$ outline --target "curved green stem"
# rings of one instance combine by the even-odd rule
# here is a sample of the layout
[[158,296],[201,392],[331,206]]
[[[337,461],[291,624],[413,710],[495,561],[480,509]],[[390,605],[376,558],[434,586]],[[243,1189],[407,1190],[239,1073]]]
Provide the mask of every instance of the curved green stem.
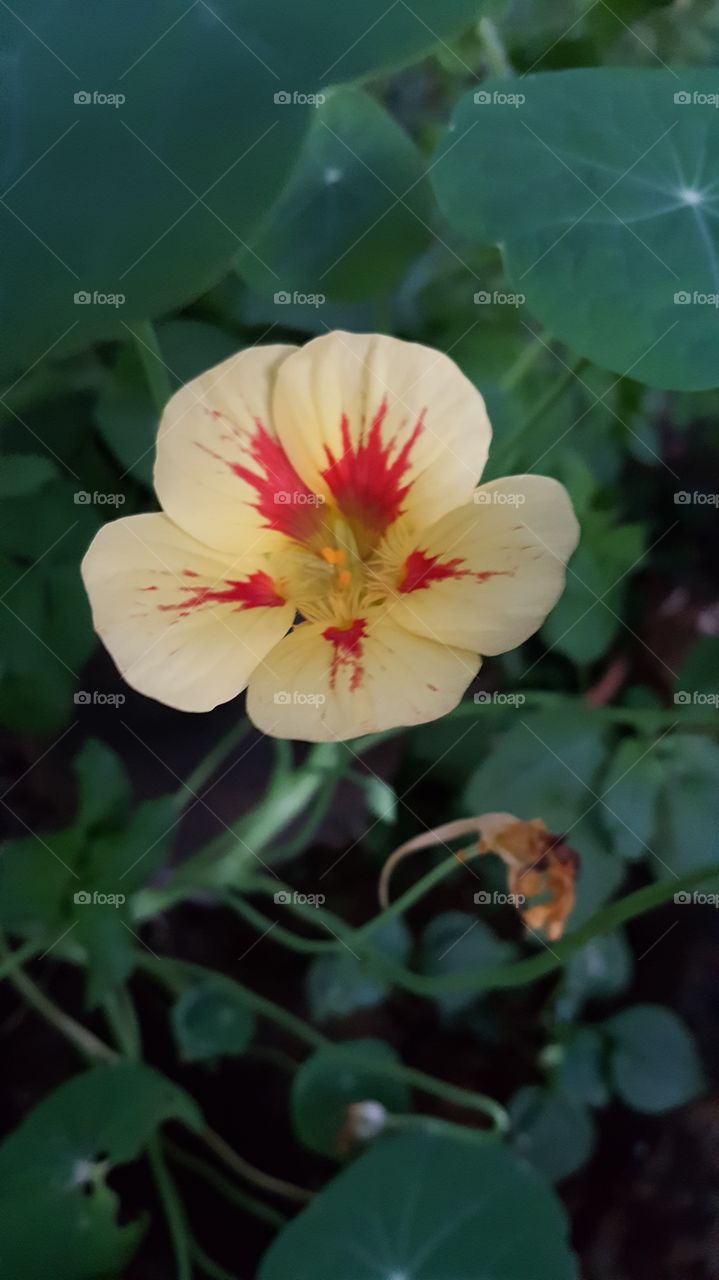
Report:
[[238,746],[248,734],[251,727],[247,719],[239,721],[229,729],[198,763],[178,789],[175,795],[175,803],[178,810],[182,810],[191,798],[199,792],[213,776],[227,756]]
[[191,1251],[193,1259],[200,1270],[212,1280],[237,1280],[232,1274],[222,1267],[207,1255],[194,1238],[191,1241]]
[[13,951],[9,949],[4,938],[0,934],[0,981],[8,979],[29,960],[38,954],[40,949],[36,943],[29,941]]
[[[42,1017],[76,1047],[83,1057],[92,1060],[116,1061],[118,1055],[92,1032],[85,1028],[62,1010],[19,968],[6,973],[9,980],[23,998]],[[0,933],[0,949],[5,950],[6,946],[4,937]],[[19,952],[14,952],[12,958],[16,958]]]
[[343,944],[336,940],[314,940],[305,938],[276,924],[239,894],[226,893],[219,895],[221,900],[253,927],[270,938],[292,950],[306,954],[317,954],[339,951]]
[[158,1137],[153,1137],[148,1144],[147,1154],[163,1209],[175,1256],[177,1280],[192,1280],[192,1243],[185,1219],[183,1207],[173,1181],[167,1169]]
[[164,1139],[164,1147],[173,1160],[211,1185],[230,1202],[261,1220],[276,1228],[283,1226],[286,1219],[281,1213],[253,1196],[239,1189],[209,1163],[200,1157],[190,1154],[169,1139]]

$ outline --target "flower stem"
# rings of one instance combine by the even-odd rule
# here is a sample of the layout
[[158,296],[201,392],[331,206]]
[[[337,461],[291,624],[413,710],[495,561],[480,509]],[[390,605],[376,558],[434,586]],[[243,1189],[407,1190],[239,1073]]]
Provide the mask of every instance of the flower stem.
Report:
[[159,1138],[155,1135],[148,1143],[147,1154],[163,1209],[175,1256],[177,1280],[192,1280],[192,1245],[181,1200],[166,1165],[160,1144]]
[[135,349],[142,366],[157,413],[161,414],[172,393],[172,389],[167,368],[161,353],[155,329],[153,324],[149,319],[126,326],[131,332]]
[[165,1139],[164,1148],[174,1161],[210,1184],[229,1201],[241,1209],[277,1228],[284,1224],[285,1219],[281,1213],[254,1197],[236,1187],[208,1162],[199,1157],[189,1153],[169,1139]]

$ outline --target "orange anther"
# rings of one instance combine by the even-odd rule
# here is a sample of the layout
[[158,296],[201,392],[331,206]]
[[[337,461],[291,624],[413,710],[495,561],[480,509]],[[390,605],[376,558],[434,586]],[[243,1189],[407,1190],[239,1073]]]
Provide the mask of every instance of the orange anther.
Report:
[[339,566],[345,563],[346,559],[346,554],[344,550],[340,548],[334,548],[326,546],[320,549],[320,556],[329,564],[333,566]]
[[350,585],[352,578],[350,571],[346,569],[340,571],[338,578],[338,585],[341,589],[345,589]]

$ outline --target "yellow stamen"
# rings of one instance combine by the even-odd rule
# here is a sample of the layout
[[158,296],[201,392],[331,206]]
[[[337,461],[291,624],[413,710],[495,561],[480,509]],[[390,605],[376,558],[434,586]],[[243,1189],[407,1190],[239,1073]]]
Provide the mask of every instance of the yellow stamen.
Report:
[[346,553],[343,549],[326,546],[320,549],[320,555],[329,565],[338,566],[345,564],[347,558]]

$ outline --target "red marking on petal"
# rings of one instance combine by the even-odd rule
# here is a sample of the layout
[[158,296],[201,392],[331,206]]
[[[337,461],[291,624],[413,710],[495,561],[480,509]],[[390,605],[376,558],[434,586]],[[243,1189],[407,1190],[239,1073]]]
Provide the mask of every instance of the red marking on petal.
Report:
[[342,451],[337,459],[328,446],[324,445],[328,466],[321,474],[343,514],[350,520],[356,520],[379,535],[402,514],[401,505],[411,487],[411,481],[405,483],[412,449],[422,431],[425,409],[421,413],[410,435],[392,459],[397,440],[382,441],[382,428],[389,406],[384,398],[367,431],[363,425],[357,442],[352,442],[348,418],[343,414],[340,426]]
[[466,562],[459,557],[444,562],[440,562],[440,555],[430,556],[425,550],[417,549],[409,554],[404,563],[404,575],[397,588],[400,593],[407,593],[428,588],[432,582],[453,579],[472,578],[479,583],[483,583],[497,576],[513,576],[514,571],[483,571],[475,572],[467,568],[459,568]]
[[335,689],[338,672],[342,668],[347,668],[349,672],[349,687],[352,692],[359,687],[363,674],[361,662],[363,651],[362,641],[366,636],[366,621],[362,618],[353,620],[347,627],[329,627],[322,632],[323,637],[334,646],[330,669],[330,688]]
[[199,587],[180,587],[181,591],[191,593],[179,602],[156,606],[162,611],[176,611],[183,617],[188,616],[191,610],[209,605],[220,604],[228,604],[237,605],[240,610],[262,607],[279,607],[286,604],[286,600],[278,591],[271,577],[263,571],[257,571],[244,580],[226,580],[221,588]]
[[[199,448],[231,469],[233,473],[257,491],[257,501],[252,504],[264,519],[266,527],[282,533],[300,542],[306,541],[319,529],[321,522],[319,511],[321,500],[311,492],[298,475],[278,440],[271,435],[260,421],[256,420],[254,433],[241,432],[234,426],[232,436],[225,437],[234,445],[239,441],[257,470],[215,452],[202,442],[196,442]],[[210,410],[212,417],[222,416]]]

